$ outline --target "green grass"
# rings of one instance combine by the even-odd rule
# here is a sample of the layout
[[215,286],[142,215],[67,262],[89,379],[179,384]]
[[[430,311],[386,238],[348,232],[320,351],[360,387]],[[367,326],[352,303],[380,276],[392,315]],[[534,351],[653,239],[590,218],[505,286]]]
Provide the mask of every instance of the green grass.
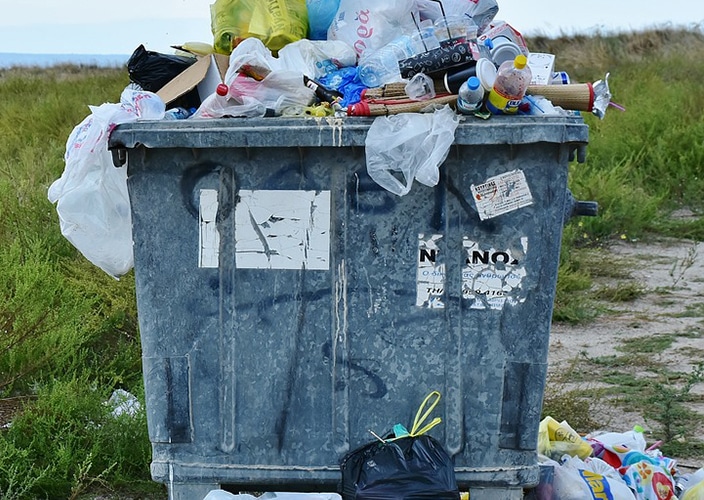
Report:
[[674,334],[667,335],[657,335],[625,339],[616,349],[623,352],[636,354],[641,353],[647,353],[654,354],[662,352],[672,346],[677,337],[678,336]]
[[116,484],[122,481],[149,480],[149,449],[144,412],[133,420],[108,418],[103,403],[117,387],[141,395],[141,360],[132,275],[117,281],[86,261],[60,233],[55,209],[45,196],[50,183],[62,174],[65,144],[71,130],[90,113],[87,105],[116,101],[128,80],[124,70],[61,67],[47,70],[13,70],[0,72],[0,150],[0,264],[0,396],[33,395],[34,399],[8,430],[0,431],[0,490],[3,498],[68,498],[88,484],[103,481]]
[[[88,488],[160,488],[149,481],[149,445],[143,413],[128,421],[111,419],[102,403],[115,389],[122,388],[142,397],[140,347],[132,273],[116,281],[85,260],[60,233],[56,212],[45,196],[49,185],[62,174],[66,141],[72,129],[90,113],[88,106],[117,101],[128,80],[126,69],[112,70],[68,66],[42,70],[7,70],[0,73],[0,282],[0,397],[31,395],[34,399],[9,430],[0,431],[0,488],[3,498],[77,498]],[[662,235],[704,240],[704,220],[701,216],[680,220],[668,216],[679,207],[701,215],[704,210],[704,120],[699,110],[704,109],[704,37],[698,31],[658,30],[649,33],[549,39],[536,37],[527,41],[532,51],[555,53],[557,70],[566,70],[575,82],[596,81],[609,72],[613,101],[625,106],[626,113],[610,107],[604,120],[584,114],[591,131],[586,164],[570,164],[569,187],[577,199],[598,201],[599,217],[572,219],[564,229],[554,313],[554,321],[587,322],[606,311],[604,303],[628,302],[644,292],[636,284],[628,283],[629,263],[606,262],[602,249],[616,240],[633,240]],[[643,363],[674,340],[668,335],[622,343],[619,356],[580,361],[582,367],[596,366],[608,373],[601,379],[623,398],[651,398],[651,419],[661,422],[674,450],[691,417],[681,409],[689,396],[689,381],[662,373],[662,367],[651,366],[657,385],[629,371],[636,359]],[[601,388],[581,395],[569,391],[567,379],[555,382],[543,409],[585,431],[596,422],[593,401],[608,396]],[[692,304],[685,314],[704,315],[701,304]],[[612,288],[611,279],[626,280],[626,284]],[[667,298],[674,284],[659,291]]]

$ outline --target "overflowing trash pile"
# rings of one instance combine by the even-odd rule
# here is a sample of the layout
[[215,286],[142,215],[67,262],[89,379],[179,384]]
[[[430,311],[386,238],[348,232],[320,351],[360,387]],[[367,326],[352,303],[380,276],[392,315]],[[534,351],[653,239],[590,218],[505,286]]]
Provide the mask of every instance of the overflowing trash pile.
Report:
[[[555,70],[555,54],[531,53],[521,32],[507,22],[496,18],[500,8],[496,0],[279,0],[274,7],[254,0],[217,0],[211,6],[212,45],[202,42],[189,42],[176,46],[176,54],[153,53],[140,46],[128,62],[131,81],[141,89],[158,93],[167,105],[166,119],[283,116],[372,116],[431,111],[447,104],[459,113],[487,118],[493,114],[562,115],[589,111],[602,119],[611,100],[607,77],[592,83],[572,83],[567,73]],[[203,80],[205,73],[184,77],[188,66],[205,57],[220,69],[222,78]],[[190,92],[197,85],[197,96]]]
[[676,461],[663,455],[659,449],[660,441],[648,445],[639,426],[628,432],[606,432],[590,434],[582,438],[566,421],[559,422],[548,416],[540,422],[538,449],[541,460],[540,484],[532,493],[531,498],[542,500],[577,500],[589,498],[600,498],[616,500],[695,500],[704,498],[704,467],[693,473],[679,473]]
[[174,46],[175,54],[164,54],[137,47],[126,64],[131,83],[124,89],[119,102],[90,107],[92,114],[74,129],[67,142],[64,174],[49,187],[48,199],[57,205],[62,232],[89,260],[116,278],[133,268],[130,213],[125,168],[114,168],[106,143],[115,126],[133,121],[184,120],[248,117],[310,117],[343,120],[361,116],[376,116],[365,145],[368,173],[373,180],[394,195],[405,196],[415,181],[430,187],[435,186],[462,115],[487,119],[495,115],[572,116],[586,111],[602,118],[612,101],[607,78],[591,83],[571,83],[568,74],[556,70],[554,54],[531,53],[522,34],[508,23],[494,18],[500,10],[496,0],[286,0],[216,0],[211,6],[213,43],[189,42]]

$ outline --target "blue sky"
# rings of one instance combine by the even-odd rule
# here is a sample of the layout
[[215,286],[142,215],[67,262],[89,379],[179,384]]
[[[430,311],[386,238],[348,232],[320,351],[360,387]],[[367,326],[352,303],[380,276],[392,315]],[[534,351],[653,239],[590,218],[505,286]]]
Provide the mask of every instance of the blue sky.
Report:
[[[210,27],[210,0],[0,0],[0,52],[38,53],[129,54],[141,43],[148,49],[166,53],[172,52],[171,46],[190,41],[213,42]],[[498,0],[500,10],[496,19],[505,20],[524,35],[535,34],[586,33],[597,28],[604,30],[635,30],[662,25],[689,26],[697,25],[704,30],[704,3],[694,0],[595,0],[584,2],[569,0]]]

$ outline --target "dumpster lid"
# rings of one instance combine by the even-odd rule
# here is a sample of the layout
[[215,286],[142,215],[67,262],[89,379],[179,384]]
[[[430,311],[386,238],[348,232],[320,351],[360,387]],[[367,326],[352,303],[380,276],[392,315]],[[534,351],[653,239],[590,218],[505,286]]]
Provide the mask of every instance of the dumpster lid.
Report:
[[[221,148],[244,147],[311,147],[364,146],[367,132],[375,118],[358,117],[354,119],[329,117],[312,118],[292,117],[270,118],[234,118],[199,120],[168,120],[135,122],[118,125],[112,133],[109,142],[109,149],[131,149],[141,145],[148,148]],[[469,119],[463,118],[456,130],[454,143],[460,145],[515,145],[545,142],[550,143],[588,143],[588,127],[581,117],[494,116],[488,120]]]

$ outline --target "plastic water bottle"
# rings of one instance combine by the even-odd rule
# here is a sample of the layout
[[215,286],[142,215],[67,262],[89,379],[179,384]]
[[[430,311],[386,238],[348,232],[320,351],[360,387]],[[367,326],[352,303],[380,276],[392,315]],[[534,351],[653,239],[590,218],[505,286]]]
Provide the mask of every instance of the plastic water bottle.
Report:
[[513,61],[506,61],[500,65],[497,71],[496,79],[487,99],[487,109],[494,114],[516,114],[520,103],[523,98],[532,78],[532,73],[527,63],[526,55],[518,54]]
[[472,114],[477,111],[480,110],[483,104],[485,95],[485,90],[481,84],[479,78],[475,76],[471,76],[468,80],[461,85],[458,91],[457,108],[462,114]]
[[402,80],[400,71],[398,61],[408,58],[414,55],[413,48],[413,43],[411,37],[404,35],[384,46],[372,52],[365,52],[361,57],[358,66],[358,75],[361,82],[368,88],[375,88],[390,83],[398,82]]
[[227,115],[227,111],[230,106],[228,92],[229,94],[229,89],[227,85],[223,83],[217,85],[215,92],[206,97],[193,115],[193,119],[208,118],[220,118]]

